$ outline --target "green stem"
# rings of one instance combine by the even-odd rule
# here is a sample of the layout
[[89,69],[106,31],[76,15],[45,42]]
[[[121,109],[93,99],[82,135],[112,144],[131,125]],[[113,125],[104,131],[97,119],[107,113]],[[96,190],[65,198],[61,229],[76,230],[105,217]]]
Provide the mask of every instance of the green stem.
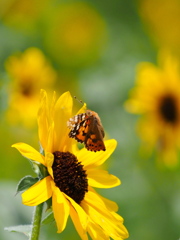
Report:
[[32,229],[31,234],[29,240],[38,240],[40,231],[41,223],[42,216],[43,206],[45,204],[41,203],[40,205],[36,206],[35,207],[33,216],[32,225]]

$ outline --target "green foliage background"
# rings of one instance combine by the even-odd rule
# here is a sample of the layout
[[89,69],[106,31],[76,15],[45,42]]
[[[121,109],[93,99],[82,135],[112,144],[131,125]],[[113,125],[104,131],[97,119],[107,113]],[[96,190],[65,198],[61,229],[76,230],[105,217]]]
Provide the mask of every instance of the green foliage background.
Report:
[[[64,81],[57,82],[54,90],[58,89],[60,93],[69,90],[80,99],[87,103],[89,109],[96,111],[100,116],[105,130],[109,138],[115,138],[118,142],[117,149],[107,163],[109,172],[119,177],[122,183],[119,187],[100,191],[104,196],[118,203],[119,207],[119,213],[124,219],[130,235],[129,240],[178,240],[180,236],[180,185],[179,168],[171,170],[157,167],[155,154],[148,157],[139,153],[140,141],[136,132],[136,125],[137,117],[126,112],[123,107],[124,102],[128,97],[128,92],[134,85],[136,65],[142,61],[149,61],[155,63],[158,50],[150,38],[147,30],[138,13],[136,1],[130,0],[106,0],[100,1],[90,0],[81,2],[89,4],[100,14],[106,25],[107,35],[104,40],[105,44],[98,57],[84,64],[63,64],[61,60],[53,56],[44,43],[46,36],[47,25],[43,25],[43,21],[37,21],[34,28],[28,29],[10,25],[5,22],[1,11],[0,30],[0,112],[1,117],[0,142],[0,156],[1,161],[0,174],[0,239],[23,240],[25,236],[15,233],[4,232],[3,228],[7,226],[30,223],[32,214],[33,208],[22,205],[20,195],[15,196],[16,186],[19,180],[26,175],[33,175],[30,165],[16,150],[11,148],[11,144],[22,141],[30,144],[38,149],[37,129],[27,129],[21,126],[10,126],[6,120],[5,115],[7,107],[7,97],[6,93],[7,81],[5,74],[4,61],[11,55],[18,51],[22,51],[32,46],[40,48],[52,63],[54,68],[65,76]],[[42,227],[40,239],[46,240],[50,238],[54,240],[58,239],[80,239],[69,219],[67,227],[62,234],[56,234],[56,227],[54,223]],[[63,3],[73,3],[77,1],[54,1],[46,8],[46,22],[50,21],[53,15],[53,6]],[[6,1],[0,0],[0,8],[4,9]]]

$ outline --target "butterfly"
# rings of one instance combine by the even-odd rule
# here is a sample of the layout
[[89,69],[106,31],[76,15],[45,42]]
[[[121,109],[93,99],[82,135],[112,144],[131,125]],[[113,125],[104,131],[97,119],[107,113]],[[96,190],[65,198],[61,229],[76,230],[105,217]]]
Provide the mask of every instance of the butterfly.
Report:
[[69,133],[69,137],[74,139],[81,143],[84,143],[87,150],[96,152],[101,150],[104,151],[106,150],[103,140],[103,139],[105,135],[103,127],[101,123],[101,121],[97,113],[93,111],[89,110],[86,110],[86,112],[81,114],[76,115],[68,120],[67,125],[71,130]]

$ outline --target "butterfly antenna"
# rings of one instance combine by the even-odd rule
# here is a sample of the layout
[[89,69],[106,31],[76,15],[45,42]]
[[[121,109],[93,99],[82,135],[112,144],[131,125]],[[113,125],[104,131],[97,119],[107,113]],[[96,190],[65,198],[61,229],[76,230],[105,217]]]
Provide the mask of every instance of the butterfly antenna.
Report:
[[74,97],[77,101],[83,105],[83,101],[78,99],[75,95]]

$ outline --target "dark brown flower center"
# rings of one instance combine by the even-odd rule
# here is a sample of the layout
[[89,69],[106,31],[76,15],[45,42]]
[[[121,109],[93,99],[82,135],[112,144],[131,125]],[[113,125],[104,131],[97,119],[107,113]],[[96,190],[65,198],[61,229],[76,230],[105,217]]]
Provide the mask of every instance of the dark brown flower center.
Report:
[[166,122],[172,123],[172,124],[177,122],[178,118],[178,111],[177,107],[176,100],[174,97],[170,96],[165,96],[162,100],[160,106],[160,113],[163,118]]
[[34,89],[33,83],[31,79],[30,80],[26,79],[22,79],[24,80],[19,84],[20,86],[20,90],[22,94],[26,97],[29,97],[33,95]]
[[77,160],[76,156],[69,152],[61,152],[57,151],[53,153],[54,155],[54,162],[52,168],[53,169],[54,181],[56,185],[59,189],[70,197],[76,202],[77,202],[79,205],[84,198],[85,194],[88,190],[88,183],[86,171],[83,169],[83,165]]

